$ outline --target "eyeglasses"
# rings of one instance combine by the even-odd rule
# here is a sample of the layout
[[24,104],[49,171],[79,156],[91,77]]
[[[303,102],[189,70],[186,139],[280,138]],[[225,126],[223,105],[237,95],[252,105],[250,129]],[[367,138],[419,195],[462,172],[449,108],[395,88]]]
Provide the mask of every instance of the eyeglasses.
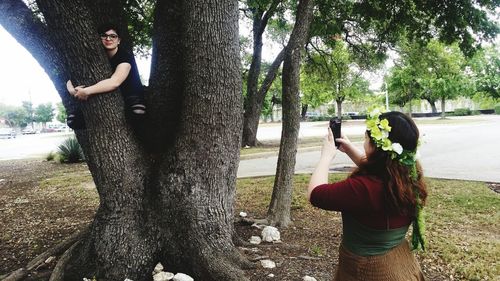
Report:
[[118,35],[116,34],[100,34],[100,38],[103,40],[109,40],[113,41],[117,39],[118,37]]

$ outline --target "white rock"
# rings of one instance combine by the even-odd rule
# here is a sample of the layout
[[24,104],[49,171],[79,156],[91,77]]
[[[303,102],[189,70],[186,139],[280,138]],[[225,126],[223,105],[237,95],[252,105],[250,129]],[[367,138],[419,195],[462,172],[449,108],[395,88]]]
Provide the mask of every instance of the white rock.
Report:
[[123,281],[134,281],[132,280],[127,278]]
[[247,217],[247,213],[245,212],[241,212],[240,211],[239,216],[244,218]]
[[269,226],[265,226],[263,230],[261,236],[262,234],[263,241],[269,242],[278,241],[280,240],[280,233],[276,227]]
[[164,272],[162,271],[154,275],[153,278],[154,281],[166,281],[171,280],[174,276],[174,274],[169,272]]
[[251,236],[250,240],[248,241],[252,244],[253,244],[257,245],[261,243],[261,238],[258,236]]
[[271,274],[268,275],[269,278],[274,278],[275,276],[275,275],[271,273]]
[[188,275],[182,273],[178,273],[173,277],[173,281],[194,281],[194,279]]
[[307,276],[305,276],[301,279],[304,281],[318,281],[313,277],[311,277],[306,275]]
[[260,261],[263,268],[266,268],[271,269],[276,267],[276,265],[274,261],[267,259]]
[[164,268],[162,264],[160,263],[159,263],[155,266],[154,271],[154,273],[158,273],[164,270]]

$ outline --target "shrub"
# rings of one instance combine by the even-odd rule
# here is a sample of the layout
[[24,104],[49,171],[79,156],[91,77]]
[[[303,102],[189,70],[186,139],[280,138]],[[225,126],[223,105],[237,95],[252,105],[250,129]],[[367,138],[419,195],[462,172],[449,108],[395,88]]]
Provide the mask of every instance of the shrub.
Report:
[[481,112],[478,110],[473,110],[472,112],[471,110],[471,115],[481,115]]
[[457,108],[456,110],[455,108],[453,115],[456,116],[464,116],[471,115],[471,110],[467,108]]
[[310,120],[313,121],[327,121],[331,119],[331,117],[329,116],[322,115],[324,116],[311,117]]
[[63,142],[58,148],[58,156],[59,156],[57,160],[62,163],[64,162],[67,163],[75,163],[84,161],[85,159],[83,152],[80,145],[76,139],[76,138],[72,137],[63,141]]
[[45,158],[47,162],[48,161],[53,161],[55,159],[56,155],[55,153],[51,151],[51,152],[48,153]]
[[498,114],[500,114],[500,104],[497,104],[494,109],[495,109],[495,113]]
[[353,118],[351,116],[347,114],[343,114],[342,116],[342,120],[350,120]]

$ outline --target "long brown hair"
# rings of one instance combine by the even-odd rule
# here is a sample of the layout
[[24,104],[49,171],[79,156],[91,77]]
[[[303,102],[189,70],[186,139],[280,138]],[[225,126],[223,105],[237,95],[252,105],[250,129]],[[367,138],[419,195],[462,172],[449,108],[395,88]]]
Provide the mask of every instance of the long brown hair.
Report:
[[[422,169],[418,161],[416,162],[417,176],[416,180],[412,179],[411,172],[408,166],[403,165],[398,159],[392,159],[391,154],[378,147],[370,136],[370,131],[366,132],[375,150],[371,153],[367,155],[367,159],[361,163],[351,176],[360,175],[373,175],[381,178],[384,184],[384,198],[386,209],[389,213],[400,214],[414,215],[417,202],[417,196],[421,206],[425,205],[427,194],[426,185],[423,179]],[[392,111],[380,115],[379,120],[387,119],[391,128],[388,139],[393,143],[399,143],[406,150],[415,151],[418,145],[419,131],[416,125],[412,119],[406,115],[400,112]]]

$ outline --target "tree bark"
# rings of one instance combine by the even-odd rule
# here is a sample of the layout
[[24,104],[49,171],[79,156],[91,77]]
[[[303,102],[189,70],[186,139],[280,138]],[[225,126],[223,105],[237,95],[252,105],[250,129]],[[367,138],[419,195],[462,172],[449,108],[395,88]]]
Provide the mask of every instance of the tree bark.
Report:
[[299,2],[296,22],[286,49],[282,77],[283,115],[281,140],[276,173],[272,196],[267,215],[267,219],[271,224],[279,226],[286,227],[291,223],[290,213],[293,188],[293,179],[296,157],[298,136],[300,125],[300,111],[301,105],[299,91],[299,76],[300,70],[301,52],[308,38],[314,4],[314,0],[302,0]]
[[[159,149],[145,151],[144,143],[140,143],[125,120],[122,99],[118,91],[94,96],[81,104],[88,129],[75,132],[83,149],[100,198],[100,204],[87,236],[66,255],[56,277],[63,276],[64,280],[80,280],[95,277],[99,280],[151,280],[151,273],[156,263],[161,262],[171,271],[188,273],[197,280],[247,280],[240,268],[251,265],[237,250],[233,243],[233,209],[242,123],[241,80],[239,69],[238,24],[238,2],[234,0],[208,0],[175,1],[157,1],[152,71],[151,118],[159,137],[155,142]],[[64,63],[66,71],[63,76],[71,77],[74,84],[91,85],[111,75],[109,63],[96,32],[96,12],[81,0],[39,0],[37,4],[44,17],[47,30],[44,34],[54,45],[53,51]],[[45,69],[51,66],[50,62],[39,61]]]
[[247,92],[247,100],[244,116],[242,143],[243,146],[254,146],[258,145],[257,134],[258,127],[263,104],[266,95],[268,91],[276,77],[278,73],[279,68],[284,59],[285,49],[282,49],[273,62],[259,90],[256,94],[252,96],[248,96],[248,89]]
[[274,0],[267,11],[264,10],[260,7],[254,9],[253,14],[253,54],[247,80],[247,93],[244,105],[244,120],[242,140],[242,146],[257,146],[257,131],[260,117],[265,96],[275,78],[280,65],[283,60],[284,56],[283,50],[278,54],[269,70],[263,83],[260,89],[258,87],[258,82],[261,70],[262,52],[262,45],[263,47],[262,37],[269,19],[273,16],[277,7],[281,0]]
[[427,99],[427,100],[429,103],[431,107],[432,111],[432,113],[437,113],[437,111],[436,104],[434,100]]
[[301,108],[301,112],[300,114],[302,119],[304,120],[306,119],[306,115],[308,108],[308,104],[303,104]]
[[441,98],[441,117],[442,119],[446,118],[445,105],[445,98],[443,98],[445,97]]
[[342,106],[343,100],[336,100],[337,108],[337,118],[341,119],[342,117]]

